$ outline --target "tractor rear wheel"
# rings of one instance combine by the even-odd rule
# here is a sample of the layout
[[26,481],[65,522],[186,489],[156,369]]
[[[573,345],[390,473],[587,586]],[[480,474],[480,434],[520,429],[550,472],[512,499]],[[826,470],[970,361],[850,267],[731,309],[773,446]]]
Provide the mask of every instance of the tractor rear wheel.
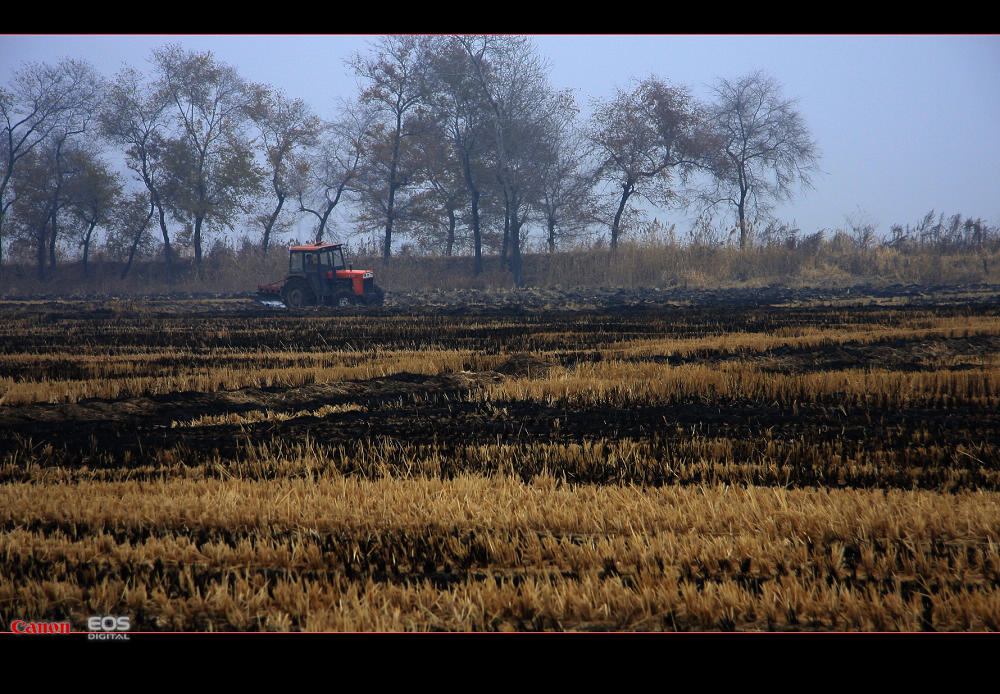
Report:
[[290,308],[297,308],[315,303],[315,298],[312,291],[306,283],[302,281],[296,281],[288,284],[282,291],[282,299],[286,306]]

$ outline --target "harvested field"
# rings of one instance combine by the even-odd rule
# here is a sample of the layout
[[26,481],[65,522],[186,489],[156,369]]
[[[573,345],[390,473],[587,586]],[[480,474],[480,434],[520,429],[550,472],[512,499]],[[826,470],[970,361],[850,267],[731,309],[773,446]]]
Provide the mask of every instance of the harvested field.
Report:
[[816,289],[463,292],[392,294],[378,310],[282,310],[237,297],[0,301],[0,627],[16,619],[68,621],[82,631],[90,615],[130,615],[133,630],[469,631],[564,630],[994,631],[1000,625],[1000,287],[983,286]]

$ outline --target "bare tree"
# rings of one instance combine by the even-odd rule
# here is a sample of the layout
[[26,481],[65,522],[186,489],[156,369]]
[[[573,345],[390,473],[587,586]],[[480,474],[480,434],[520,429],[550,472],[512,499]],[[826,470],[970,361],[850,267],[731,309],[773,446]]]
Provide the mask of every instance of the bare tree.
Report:
[[[118,73],[110,87],[100,118],[101,133],[109,140],[125,148],[125,164],[138,178],[147,190],[150,208],[156,212],[162,240],[168,284],[173,282],[171,241],[166,221],[166,199],[167,174],[164,159],[167,123],[166,111],[168,104],[164,94],[145,82],[143,75],[133,68],[127,67]],[[129,259],[129,268],[134,250]]]
[[266,256],[272,232],[281,214],[286,199],[296,186],[295,181],[304,177],[307,165],[305,151],[316,144],[321,128],[321,122],[301,99],[290,100],[281,93],[266,85],[255,84],[250,86],[247,107],[247,114],[257,127],[262,141],[270,177],[272,191],[276,201],[272,210],[257,217],[263,228],[262,241],[262,254]]
[[[12,183],[18,193],[11,207],[12,229],[21,240],[35,247],[37,262],[37,276],[40,282],[45,279],[45,268],[47,259],[51,268],[56,264],[56,242],[67,238],[80,221],[82,209],[89,207],[87,198],[93,187],[115,186],[116,182],[106,163],[101,161],[94,150],[63,137],[53,137],[35,148],[21,159]],[[102,207],[110,203],[108,199],[116,194],[115,190],[103,190],[98,206]],[[103,174],[106,178],[97,180]]]
[[595,204],[592,195],[596,171],[590,170],[583,155],[587,148],[581,131],[577,126],[576,117],[578,113],[570,93],[563,93],[550,119],[539,164],[540,190],[538,205],[544,223],[549,254],[555,252],[557,240],[574,238],[583,232],[593,219]]
[[89,274],[89,258],[93,233],[98,226],[107,227],[112,217],[115,203],[122,196],[122,183],[119,175],[95,152],[86,148],[80,148],[71,154],[74,160],[72,164],[75,174],[68,182],[66,193],[69,203],[69,211],[79,225],[76,231],[75,237],[82,249],[83,273],[86,279]]
[[157,207],[150,199],[148,192],[135,191],[127,197],[117,199],[110,214],[107,224],[108,233],[105,238],[105,248],[113,258],[126,261],[120,277],[123,281],[130,271],[137,253],[151,252],[154,238],[148,230]]
[[467,188],[460,171],[462,166],[454,155],[451,138],[442,119],[436,127],[426,130],[416,143],[422,158],[422,187],[415,197],[408,232],[418,240],[424,248],[436,248],[451,257],[455,249],[460,213],[466,198]]
[[539,194],[539,161],[542,157],[542,145],[555,96],[548,82],[547,65],[528,38],[515,36],[458,36],[458,40],[469,56],[473,77],[489,116],[488,122],[492,135],[490,156],[493,162],[494,172],[504,203],[504,245],[510,247],[510,266],[515,286],[523,286],[521,258],[522,231],[530,206],[537,202]]
[[8,218],[12,240],[19,242],[25,249],[32,248],[37,262],[37,276],[40,281],[44,279],[47,243],[49,236],[48,229],[53,213],[52,199],[56,176],[51,151],[53,147],[50,141],[44,145],[34,148],[19,159],[17,172],[12,184],[17,193],[10,201]]
[[82,132],[82,128],[77,131],[59,130],[45,143],[40,151],[43,155],[43,161],[49,170],[41,176],[47,186],[46,191],[48,195],[48,214],[45,225],[47,232],[47,240],[43,239],[39,251],[39,280],[43,279],[44,245],[48,246],[49,267],[54,268],[56,264],[56,248],[60,235],[62,218],[69,202],[65,194],[66,183],[79,173],[77,169],[79,157],[75,157],[74,144],[71,140],[71,135]]
[[380,118],[369,130],[365,151],[364,166],[360,176],[362,201],[368,211],[366,217],[371,224],[380,217],[384,224],[383,258],[390,259],[394,226],[400,213],[398,196],[416,181],[418,166],[414,160],[412,142],[426,126],[426,110],[422,108],[423,84],[427,38],[414,36],[386,36],[381,39],[370,57],[355,56],[351,64],[361,84],[360,102],[375,107]]
[[166,160],[170,174],[170,207],[178,218],[190,222],[196,267],[202,273],[202,237],[206,223],[218,227],[232,227],[237,214],[248,210],[249,202],[261,188],[263,173],[256,165],[253,148],[244,130],[246,94],[245,84],[234,68],[216,60],[211,52],[184,52],[179,45],[169,45],[153,51],[153,61],[158,77],[158,85],[173,108],[173,115],[181,133],[166,142]]
[[697,107],[686,89],[669,85],[653,75],[642,81],[631,91],[618,90],[616,97],[609,101],[597,102],[588,130],[588,137],[598,162],[598,178],[611,185],[617,200],[611,227],[611,250],[617,249],[622,221],[634,196],[656,205],[669,205],[678,201],[679,195],[673,183],[674,173],[679,174],[682,180],[696,167],[703,163],[709,151],[709,140]]
[[[484,101],[474,62],[485,59],[476,52],[471,53],[466,50],[471,44],[462,42],[459,37],[439,37],[432,42],[425,99],[434,111],[450,144],[451,156],[457,160],[466,192],[471,227],[474,259],[473,274],[478,275],[483,272],[482,249],[483,242],[480,201],[486,187],[489,168],[486,158],[494,135],[491,128],[492,114]],[[449,218],[450,223],[454,221],[453,213]]]
[[767,214],[775,202],[791,199],[796,184],[810,186],[813,173],[817,172],[818,150],[800,112],[796,108],[796,101],[783,97],[781,85],[773,78],[761,71],[754,71],[734,81],[720,79],[714,89],[715,100],[710,109],[711,122],[720,144],[714,168],[714,186],[704,195],[710,204],[727,203],[735,209],[740,236],[740,247],[744,249],[750,240],[748,218]]
[[71,131],[78,127],[80,122],[92,113],[100,91],[100,79],[93,67],[84,61],[65,59],[54,66],[42,63],[26,63],[15,72],[10,89],[0,88],[0,264],[2,264],[2,246],[6,217],[14,199],[11,194],[12,179],[19,161],[56,133]]
[[60,239],[62,211],[72,203],[72,199],[65,196],[67,184],[76,184],[89,173],[93,173],[92,165],[99,157],[93,145],[78,143],[76,138],[91,129],[91,123],[97,117],[98,105],[101,98],[100,80],[95,75],[91,93],[85,108],[81,109],[76,118],[53,131],[46,147],[52,168],[49,228],[49,268],[56,266],[56,247]]
[[296,197],[299,203],[299,211],[309,213],[317,218],[316,243],[322,242],[332,212],[354,188],[364,152],[365,139],[374,119],[373,110],[360,104],[345,103],[340,106],[340,112],[335,120],[324,125],[320,134],[317,146],[312,151],[303,176],[297,179]]

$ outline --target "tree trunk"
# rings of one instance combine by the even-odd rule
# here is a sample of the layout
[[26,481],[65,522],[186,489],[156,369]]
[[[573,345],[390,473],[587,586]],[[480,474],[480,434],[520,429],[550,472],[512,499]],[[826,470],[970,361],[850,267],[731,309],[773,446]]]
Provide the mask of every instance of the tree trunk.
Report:
[[549,255],[554,254],[555,248],[555,229],[556,223],[554,218],[549,217],[547,221],[548,239],[548,243]]
[[742,251],[746,247],[748,240],[748,232],[746,227],[745,212],[746,191],[742,189],[739,202],[737,206],[740,231],[740,248]]
[[386,226],[383,253],[383,259],[385,263],[388,263],[391,255],[391,242],[393,226],[393,219],[391,215],[391,197],[390,200],[390,210]]
[[143,149],[142,158],[142,178],[150,194],[151,209],[150,216],[154,207],[158,212],[158,219],[164,244],[165,266],[168,284],[173,284],[173,273],[171,253],[168,230],[165,220],[165,214],[158,190],[154,183],[148,167],[147,155]]
[[483,271],[482,246],[482,241],[479,208],[479,198],[480,196],[478,191],[474,191],[472,201],[473,238],[474,246],[474,275],[480,275]]
[[47,237],[47,224],[37,231],[37,259],[38,263],[37,274],[37,278],[40,282],[45,280],[46,245]]
[[201,235],[201,229],[203,221],[203,217],[197,216],[195,220],[193,235],[195,261],[197,272],[199,279],[204,279],[203,275],[202,260]]
[[55,252],[58,234],[57,219],[63,181],[63,172],[61,164],[62,160],[62,148],[66,140],[65,134],[58,142],[55,153],[56,185],[53,195],[50,211],[51,221],[51,238],[49,246],[49,264],[52,269],[56,264],[56,259]]
[[51,226],[51,233],[48,244],[48,256],[50,268],[54,268],[56,264],[55,252],[57,239],[57,221],[61,188],[61,183],[58,183],[54,192],[49,210],[49,219]]
[[[383,253],[383,257],[384,263],[388,263],[391,255],[391,247],[394,217],[394,202],[396,187],[394,182],[390,182],[387,202],[386,215],[387,219],[385,233]],[[395,173],[395,166],[394,164],[390,177],[394,179]]]
[[620,231],[620,223],[628,200],[632,192],[632,187],[630,183],[623,185],[623,192],[613,222],[611,230],[611,236],[610,247],[612,254],[616,253]]
[[144,232],[150,221],[155,210],[155,205],[151,204],[150,210],[144,223],[137,231],[133,239],[126,266],[121,275],[121,279],[124,280],[130,271],[138,245]]
[[315,237],[315,243],[317,244],[321,243],[323,239],[328,218],[332,211],[332,207],[328,205],[324,212],[321,214],[317,214],[319,221],[317,231]]
[[471,164],[470,159],[467,153],[463,153],[462,159],[463,165],[463,173],[466,184],[470,192],[473,233],[474,255],[474,262],[473,275],[480,275],[483,271],[483,265],[481,248],[482,244],[479,211],[479,205],[480,193],[476,187],[472,178],[471,171]]
[[89,255],[89,247],[93,230],[96,226],[96,222],[91,222],[84,238],[83,251],[83,271],[84,279],[89,279],[88,265]]
[[508,251],[510,240],[510,205],[505,192],[505,207],[503,233],[501,253],[500,263],[502,268],[509,267],[508,258]]
[[172,256],[167,227],[165,220],[165,214],[162,205],[157,200],[156,205],[158,210],[159,222],[164,244],[164,250],[167,279],[168,284],[173,284],[173,277]]
[[276,207],[268,219],[265,224],[262,242],[262,255],[266,257],[268,249],[271,232],[283,206],[285,195],[278,193],[278,202]]
[[328,219],[332,212],[335,206],[335,203],[330,203],[320,217],[320,221],[315,241],[317,244],[322,242]]
[[385,234],[385,242],[383,252],[383,259],[386,264],[391,256],[391,241],[394,217],[394,200],[397,187],[397,180],[400,142],[402,129],[402,113],[396,113],[396,129],[393,136],[393,150],[390,164],[388,197],[386,210],[387,220]]
[[447,237],[447,242],[446,255],[450,257],[453,252],[454,243],[455,239],[456,219],[455,211],[451,209],[448,210],[449,226]]
[[518,218],[516,210],[511,213],[510,228],[510,268],[513,275],[513,280],[515,287],[519,288],[523,287],[522,262],[520,248],[520,240],[519,231],[521,223]]
[[[13,159],[9,153],[5,168],[6,170],[2,181],[0,181],[0,268],[3,264],[3,234],[5,230],[5,224],[7,217],[7,211],[12,203],[6,200],[6,194],[13,171]],[[9,131],[8,132],[8,142],[10,142]]]
[[51,225],[52,232],[50,238],[48,254],[49,267],[53,269],[56,265],[56,254],[55,254],[57,238],[57,215],[55,211],[52,212]]
[[312,213],[319,219],[319,224],[315,238],[317,244],[322,242],[325,230],[329,217],[339,202],[341,196],[346,185],[346,181],[338,187],[336,196],[332,201],[325,195],[327,204],[322,214],[310,209],[304,207],[300,198],[300,210]]

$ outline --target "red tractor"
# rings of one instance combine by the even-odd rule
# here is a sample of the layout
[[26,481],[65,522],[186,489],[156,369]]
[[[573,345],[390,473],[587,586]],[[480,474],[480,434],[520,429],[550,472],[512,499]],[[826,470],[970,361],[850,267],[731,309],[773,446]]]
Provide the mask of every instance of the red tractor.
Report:
[[367,270],[354,270],[345,265],[341,244],[318,243],[291,247],[290,251],[288,276],[283,280],[270,284],[258,286],[258,299],[265,301],[281,300],[287,307],[296,308],[303,306],[324,304],[344,307],[358,304],[365,305],[381,305],[384,298],[384,291],[374,284],[374,273]]

